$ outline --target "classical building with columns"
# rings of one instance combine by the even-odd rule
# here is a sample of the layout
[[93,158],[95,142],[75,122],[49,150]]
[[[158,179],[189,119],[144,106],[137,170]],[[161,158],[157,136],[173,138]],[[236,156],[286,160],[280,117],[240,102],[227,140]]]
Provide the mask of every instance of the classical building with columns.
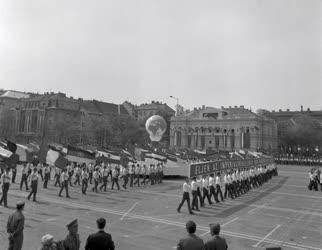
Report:
[[203,151],[208,149],[226,151],[231,151],[243,149],[253,150],[251,151],[263,150],[272,152],[277,149],[277,126],[275,121],[265,116],[254,113],[243,106],[238,107],[220,108],[207,107],[203,106],[202,108],[195,108],[192,112],[187,112],[178,116],[172,117],[170,127],[170,146],[176,148],[185,148],[201,150]]

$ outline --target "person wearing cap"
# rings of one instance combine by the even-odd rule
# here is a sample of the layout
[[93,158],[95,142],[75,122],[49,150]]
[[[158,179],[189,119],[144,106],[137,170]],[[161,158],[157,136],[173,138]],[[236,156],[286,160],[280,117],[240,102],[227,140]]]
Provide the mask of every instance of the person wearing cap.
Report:
[[205,250],[226,250],[229,248],[225,239],[219,236],[220,230],[220,224],[210,224],[210,232],[213,237],[212,239],[208,240],[205,244]]
[[22,200],[16,204],[16,210],[14,213],[9,216],[7,224],[7,232],[9,235],[9,245],[8,249],[11,250],[20,250],[22,249],[23,241],[23,237],[24,223],[25,219],[23,214],[22,212],[24,208],[25,204]]
[[75,220],[74,220],[66,226],[69,232],[64,241],[62,243],[64,244],[62,244],[65,250],[79,250],[80,248],[80,241],[78,231],[78,222],[76,218]]
[[195,235],[196,230],[196,226],[195,222],[191,221],[188,221],[186,224],[186,229],[188,233],[188,236],[182,239],[180,239],[177,245],[177,250],[204,250],[204,243],[202,239]]
[[97,233],[89,235],[89,237],[87,239],[85,247],[85,250],[102,250],[100,249],[109,250],[114,250],[115,248],[114,243],[110,234],[106,233],[104,230],[104,228],[106,224],[106,220],[104,218],[100,218],[95,222],[97,222],[97,226],[99,231]]
[[192,211],[190,204],[190,190],[191,188],[189,184],[189,178],[186,178],[186,180],[184,184],[183,185],[183,194],[181,202],[178,207],[177,210],[178,213],[180,213],[181,208],[185,201],[187,202],[188,209],[190,214],[195,214]]
[[1,206],[3,201],[4,203],[4,207],[8,207],[7,204],[7,195],[9,190],[11,178],[9,171],[9,168],[6,168],[5,172],[2,174],[0,180],[2,184],[2,196],[0,200],[0,204]]
[[37,170],[38,169],[34,168],[33,172],[30,177],[31,185],[30,184],[31,188],[31,191],[28,196],[27,198],[29,201],[31,197],[33,194],[33,201],[36,202],[36,198],[38,183],[39,176],[38,175]]

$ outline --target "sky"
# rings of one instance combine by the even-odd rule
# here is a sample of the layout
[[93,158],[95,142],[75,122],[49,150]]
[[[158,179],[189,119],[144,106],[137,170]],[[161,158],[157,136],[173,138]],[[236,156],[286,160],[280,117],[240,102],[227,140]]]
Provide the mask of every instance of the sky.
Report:
[[322,109],[322,0],[147,0],[97,0],[93,1],[59,0],[1,0],[0,5],[0,88],[41,93],[51,91],[65,93],[76,98],[93,99],[116,103],[121,103],[126,100],[136,104],[144,103],[156,100],[168,103],[172,108],[177,101],[168,97],[171,95],[179,98],[179,103],[189,109],[203,105],[216,107],[241,105],[254,109],[283,109],[299,110],[301,105],[316,110]]

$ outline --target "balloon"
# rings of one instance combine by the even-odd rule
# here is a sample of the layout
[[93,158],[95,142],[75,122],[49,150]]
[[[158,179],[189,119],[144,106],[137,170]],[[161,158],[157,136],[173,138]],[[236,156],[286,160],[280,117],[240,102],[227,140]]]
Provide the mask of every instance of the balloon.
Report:
[[162,117],[158,115],[154,115],[147,119],[147,120],[145,125],[146,129],[149,134],[151,141],[159,141],[161,140],[163,135],[166,130],[167,126],[167,124],[163,117]]

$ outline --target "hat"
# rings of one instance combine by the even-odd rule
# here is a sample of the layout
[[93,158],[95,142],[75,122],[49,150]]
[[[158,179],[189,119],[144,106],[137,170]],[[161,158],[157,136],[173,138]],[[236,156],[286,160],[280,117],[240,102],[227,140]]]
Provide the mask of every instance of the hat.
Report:
[[47,234],[45,235],[41,238],[42,245],[43,244],[47,244],[52,242],[54,238],[52,235],[48,234]]
[[20,201],[16,204],[16,208],[19,209],[23,208],[25,204],[25,202],[24,201]]
[[65,226],[69,229],[73,227],[78,225],[78,222],[76,218],[75,220],[74,220]]
[[213,234],[219,234],[220,230],[220,224],[216,223],[217,224],[212,224],[208,225],[210,226],[210,232]]

